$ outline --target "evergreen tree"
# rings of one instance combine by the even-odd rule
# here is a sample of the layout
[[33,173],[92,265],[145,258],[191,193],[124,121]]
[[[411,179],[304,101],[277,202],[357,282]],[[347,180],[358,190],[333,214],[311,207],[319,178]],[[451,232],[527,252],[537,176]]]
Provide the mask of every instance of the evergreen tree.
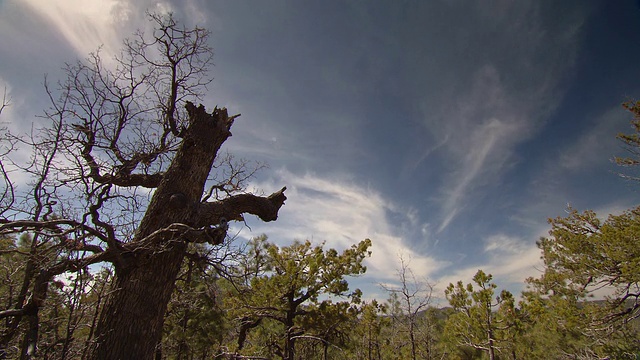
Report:
[[[344,324],[350,324],[349,318],[357,315],[356,306],[359,302],[361,294],[359,290],[350,292],[345,276],[354,276],[364,273],[367,268],[361,263],[370,253],[371,241],[367,239],[339,253],[335,249],[324,250],[322,245],[313,247],[310,241],[296,242],[289,246],[281,247],[267,241],[265,236],[253,239],[251,248],[248,252],[251,257],[234,279],[242,281],[227,287],[231,290],[225,298],[225,308],[236,322],[238,331],[237,351],[245,350],[251,353],[256,353],[258,349],[267,350],[270,357],[274,355],[286,360],[296,359],[296,343],[300,340],[318,342],[325,353],[330,348],[346,343]],[[349,301],[336,303],[320,296],[348,297]],[[252,345],[252,349],[245,349],[247,344]],[[255,341],[255,335],[260,335],[259,341]]]
[[445,330],[446,336],[450,342],[450,348],[455,351],[460,351],[459,347],[466,347],[487,353],[490,360],[496,360],[498,353],[505,353],[505,356],[513,354],[515,347],[515,329],[518,325],[517,312],[515,308],[513,294],[503,289],[499,296],[495,296],[496,284],[492,282],[492,276],[479,269],[472,279],[477,287],[477,291],[472,284],[464,285],[462,281],[458,281],[456,285],[450,283],[445,292],[445,296],[455,311],[446,321]]
[[[618,215],[612,215],[602,222],[593,211],[579,212],[571,208],[567,216],[550,219],[551,227],[550,236],[540,240],[539,245],[546,270],[540,278],[531,278],[527,280],[533,290],[526,295],[533,313],[542,314],[552,322],[558,323],[564,336],[571,336],[571,341],[565,340],[564,344],[575,344],[574,352],[594,354],[594,356],[630,356],[640,351],[640,343],[637,336],[637,326],[640,315],[640,277],[638,271],[640,267],[640,208],[635,208]],[[603,303],[591,301],[597,292],[605,295]]]

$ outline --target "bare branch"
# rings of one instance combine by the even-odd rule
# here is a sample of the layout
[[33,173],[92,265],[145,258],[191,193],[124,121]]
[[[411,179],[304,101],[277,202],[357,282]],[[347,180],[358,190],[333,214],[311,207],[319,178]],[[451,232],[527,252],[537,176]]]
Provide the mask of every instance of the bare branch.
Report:
[[251,194],[241,194],[230,197],[218,202],[210,202],[201,204],[198,211],[197,221],[195,226],[200,227],[219,222],[219,219],[224,216],[229,220],[241,221],[243,219],[242,214],[247,213],[257,216],[264,221],[275,221],[279,210],[286,200],[284,193],[287,187],[283,187],[282,189],[266,197],[261,197]]
[[[38,312],[45,304],[47,286],[63,273],[84,270],[93,263],[108,262],[114,265],[114,290],[103,304],[105,313],[118,315],[101,318],[96,324],[96,331],[86,357],[107,358],[148,358],[160,339],[165,310],[184,258],[188,256],[190,243],[223,244],[227,240],[228,220],[242,221],[244,213],[253,214],[265,221],[274,221],[286,199],[284,188],[266,197],[244,193],[246,182],[260,166],[252,169],[243,161],[235,162],[230,154],[216,162],[221,145],[231,136],[230,129],[238,115],[230,116],[225,108],[216,108],[210,113],[188,100],[199,100],[211,80],[207,72],[212,60],[212,51],[208,44],[208,31],[199,28],[185,29],[170,16],[149,14],[157,30],[147,36],[140,32],[125,42],[124,51],[111,62],[103,62],[99,50],[80,61],[65,65],[66,80],[52,87],[45,81],[45,90],[51,104],[42,117],[50,122],[48,127],[35,128],[25,136],[5,135],[12,141],[2,143],[0,150],[0,181],[7,185],[0,190],[0,237],[28,233],[18,249],[2,250],[2,255],[24,257],[22,279],[11,302],[13,308],[0,311],[0,317],[7,317],[5,331],[0,336],[0,352],[23,329],[27,329],[23,343],[35,346],[38,327]],[[31,180],[30,189],[16,195],[10,176],[14,166]],[[10,159],[15,144],[30,146],[34,154],[26,161],[17,163]],[[211,262],[222,260],[209,258],[210,252],[192,256]],[[127,316],[128,310],[140,317],[133,326]],[[146,334],[148,329],[154,329],[144,339],[125,334]],[[6,93],[0,112],[6,108]],[[21,324],[22,318],[28,319],[28,325]]]
[[7,94],[7,90],[5,86],[3,93],[2,100],[0,103],[0,114],[2,114],[3,110],[10,104],[11,100],[11,99]]

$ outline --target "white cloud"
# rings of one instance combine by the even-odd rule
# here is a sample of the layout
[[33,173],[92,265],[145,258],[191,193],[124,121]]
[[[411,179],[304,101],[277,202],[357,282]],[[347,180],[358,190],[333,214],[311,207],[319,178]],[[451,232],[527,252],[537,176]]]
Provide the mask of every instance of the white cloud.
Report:
[[494,276],[502,278],[510,282],[518,282],[522,283],[527,277],[536,275],[538,270],[542,265],[540,258],[540,251],[536,245],[536,241],[541,236],[547,232],[546,228],[539,234],[534,235],[535,239],[530,239],[524,240],[518,237],[512,237],[505,234],[495,234],[490,236],[485,239],[485,252],[488,256],[486,269],[490,271]]
[[615,202],[603,205],[597,208],[593,209],[600,219],[604,221],[611,215],[617,216],[622,214],[629,209],[635,208],[639,205],[632,200],[634,199],[629,199],[624,202]]
[[161,14],[169,14],[175,11],[170,3],[166,2],[159,2],[155,4],[155,11]]
[[500,80],[500,76],[495,68],[486,66],[477,72],[474,84],[469,94],[464,95],[447,116],[455,127],[441,129],[446,132],[445,138],[454,138],[447,145],[451,161],[458,166],[448,175],[450,179],[442,190],[443,201],[441,205],[443,218],[437,232],[445,229],[462,209],[470,192],[497,178],[509,162],[513,152],[513,146],[519,142],[529,130],[527,119],[520,116],[506,93]]
[[35,0],[25,0],[20,3],[26,5],[30,11],[38,15],[52,25],[76,52],[79,57],[84,57],[100,47],[103,54],[103,61],[110,61],[114,55],[119,54],[123,39],[132,36],[137,29],[149,34],[153,29],[153,25],[146,16],[147,11],[160,14],[176,13],[176,19],[190,25],[196,23],[201,24],[207,22],[207,14],[202,10],[197,2],[191,0],[173,4],[169,1],[144,0],[140,1],[122,0],[93,0],[89,1],[79,0],[51,1]]
[[[580,30],[588,12],[587,8],[573,11],[560,23],[554,22],[553,32],[548,30],[549,14],[542,4],[518,3],[494,7],[479,6],[475,15],[490,18],[485,21],[459,24],[460,30],[470,32],[469,39],[455,44],[458,53],[446,63],[438,64],[440,73],[434,75],[434,83],[442,76],[448,79],[437,91],[428,91],[423,103],[425,128],[431,136],[419,158],[423,162],[437,149],[446,172],[440,190],[440,219],[437,229],[442,232],[467,208],[473,208],[473,202],[481,198],[479,191],[500,181],[503,174],[518,160],[514,155],[517,145],[536,134],[559,103],[564,92],[564,80],[574,63],[582,34]],[[501,32],[487,31],[485,23],[490,23]],[[488,35],[492,37],[490,42],[483,41]],[[458,63],[460,57],[468,60]]]
[[523,243],[521,239],[517,238],[510,237],[504,234],[494,234],[485,239],[485,243],[484,252],[496,252],[504,254],[512,254],[521,252],[523,248]]
[[447,227],[462,205],[465,196],[472,188],[483,184],[474,183],[478,177],[485,175],[496,175],[505,163],[510,155],[509,148],[516,137],[517,126],[512,124],[506,124],[497,119],[493,118],[478,127],[469,141],[475,145],[466,155],[460,168],[454,172],[452,189],[445,190],[446,198],[443,204],[443,209],[446,215],[438,230],[441,231]]
[[[7,130],[14,135],[23,133],[20,126],[22,122],[18,120],[20,116],[16,109],[24,105],[24,100],[16,96],[10,83],[0,76],[0,101],[2,101],[3,97],[6,105],[0,115],[0,131],[2,137]],[[9,142],[5,138],[0,138],[0,153],[5,154],[1,159],[2,163],[9,175],[16,188],[25,185],[30,178],[25,172],[21,171],[14,165],[14,161],[20,164],[24,164],[29,160],[30,156],[29,151],[20,151],[20,146],[15,144],[12,147]]]
[[20,110],[30,109],[23,96],[19,94],[11,83],[0,76],[0,101],[2,101],[3,97],[6,105],[2,111],[0,118],[0,128],[5,128],[15,135],[17,134],[21,134],[27,130],[30,124],[22,118],[24,116]]
[[414,212],[409,211],[399,211],[394,204],[374,190],[355,184],[344,179],[325,178],[311,174],[298,175],[285,170],[276,171],[276,178],[259,184],[255,184],[257,188],[268,189],[276,189],[283,185],[287,185],[287,201],[280,211],[278,221],[273,224],[251,223],[252,234],[266,233],[271,240],[285,245],[295,239],[311,239],[317,242],[326,241],[326,248],[344,249],[366,238],[372,239],[372,255],[366,262],[368,270],[363,281],[396,281],[396,270],[399,265],[399,254],[411,258],[413,272],[427,277],[446,264],[433,258],[419,254],[398,234],[399,229],[389,222],[389,214],[405,217],[407,222],[416,221]]
[[459,268],[438,279],[436,289],[441,294],[449,283],[455,283],[461,279],[464,283],[470,283],[476,272],[481,269],[486,273],[493,275],[493,281],[497,284],[499,289],[508,289],[517,296],[522,289],[525,279],[529,277],[538,277],[543,266],[540,251],[535,244],[535,240],[546,233],[546,229],[530,239],[524,240],[517,237],[512,237],[505,234],[494,234],[487,237],[484,241],[484,251],[486,255],[480,263]]
[[102,44],[105,54],[114,55],[119,50],[122,38],[131,34],[130,27],[134,16],[141,16],[134,12],[133,4],[123,0],[109,0],[89,1],[77,0],[55,1],[25,0],[25,4],[53,25],[77,52],[81,57],[95,51]]

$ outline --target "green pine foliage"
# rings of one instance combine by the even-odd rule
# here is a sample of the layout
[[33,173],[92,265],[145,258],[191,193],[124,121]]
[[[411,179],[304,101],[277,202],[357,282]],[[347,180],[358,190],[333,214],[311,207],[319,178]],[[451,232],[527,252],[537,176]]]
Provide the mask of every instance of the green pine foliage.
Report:
[[515,348],[520,332],[520,323],[519,314],[516,308],[513,295],[506,290],[502,290],[499,295],[495,295],[496,284],[492,282],[492,276],[479,269],[473,278],[476,287],[471,283],[464,285],[461,280],[454,284],[449,284],[444,294],[455,312],[445,322],[444,332],[448,349],[452,356],[466,356],[459,351],[479,353],[478,351],[486,353],[490,360],[495,360],[500,353],[504,356],[515,353]]
[[[294,360],[298,349],[308,354],[311,349],[321,349],[323,353],[331,351],[341,351],[348,341],[347,333],[350,328],[350,320],[358,314],[361,292],[357,290],[350,292],[345,276],[354,276],[364,273],[367,268],[361,263],[369,254],[370,240],[365,240],[339,253],[334,249],[324,250],[322,245],[313,246],[310,241],[296,242],[283,248],[271,243],[263,236],[252,240],[248,253],[253,255],[240,269],[244,269],[231,278],[225,298],[229,318],[234,322],[238,336],[234,352],[245,353],[259,352],[263,356]],[[332,298],[343,298],[347,300],[334,302]]]

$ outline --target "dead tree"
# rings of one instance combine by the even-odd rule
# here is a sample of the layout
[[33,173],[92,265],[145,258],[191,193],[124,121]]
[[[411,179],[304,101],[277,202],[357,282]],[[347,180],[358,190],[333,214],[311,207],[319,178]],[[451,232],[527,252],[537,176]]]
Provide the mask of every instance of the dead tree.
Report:
[[33,187],[22,200],[8,203],[0,219],[0,237],[26,232],[33,234],[26,261],[23,285],[13,306],[0,312],[0,318],[10,318],[0,340],[0,354],[17,333],[21,321],[28,324],[21,356],[28,359],[36,350],[38,331],[38,313],[46,299],[48,285],[55,276],[99,263],[111,263],[115,271],[112,288],[103,308],[88,354],[91,359],[152,359],[161,338],[164,314],[189,243],[220,244],[225,238],[229,221],[243,220],[243,214],[254,214],[264,221],[274,221],[285,200],[284,187],[268,196],[260,196],[245,192],[243,181],[253,173],[251,169],[229,163],[223,177],[211,171],[220,164],[218,157],[222,144],[231,136],[230,128],[239,115],[229,116],[225,108],[215,108],[211,113],[189,101],[197,101],[211,80],[207,75],[213,52],[207,43],[208,32],[202,28],[188,29],[181,26],[170,16],[149,15],[156,29],[150,37],[140,32],[125,42],[124,51],[106,65],[98,52],[83,61],[66,66],[67,80],[60,83],[59,93],[46,87],[53,107],[44,114],[52,125],[27,137],[11,138],[34,149],[32,161],[21,169],[33,176]]
[[[415,360],[419,358],[431,359],[430,347],[433,342],[433,335],[429,329],[424,329],[427,333],[423,333],[420,328],[420,319],[428,314],[424,313],[429,307],[432,300],[433,286],[427,281],[417,279],[410,267],[408,261],[399,255],[400,267],[397,272],[400,282],[400,287],[391,287],[381,284],[381,287],[391,295],[390,301],[392,306],[392,320],[395,326],[407,332],[408,340],[407,342],[410,348],[411,359]],[[419,347],[423,342],[430,346],[425,350],[426,354],[421,354]]]

